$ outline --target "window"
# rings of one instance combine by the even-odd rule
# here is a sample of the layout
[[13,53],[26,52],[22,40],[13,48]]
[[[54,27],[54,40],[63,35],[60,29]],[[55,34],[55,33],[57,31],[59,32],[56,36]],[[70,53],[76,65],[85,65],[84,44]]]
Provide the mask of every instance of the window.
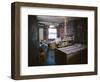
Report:
[[55,28],[49,28],[48,33],[49,31],[48,38],[51,39],[56,39],[57,37],[57,29]]

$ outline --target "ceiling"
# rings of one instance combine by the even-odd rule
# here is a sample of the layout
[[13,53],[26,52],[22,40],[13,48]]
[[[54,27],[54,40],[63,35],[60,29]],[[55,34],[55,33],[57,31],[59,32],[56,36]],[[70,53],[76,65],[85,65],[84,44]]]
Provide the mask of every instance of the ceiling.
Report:
[[[38,15],[37,18],[40,24],[41,23],[48,25],[52,25],[50,24],[57,26],[61,23],[64,23],[65,19],[65,17],[63,16],[52,16],[42,15]],[[66,21],[73,20],[77,18],[78,17],[66,17]]]
[[37,18],[40,22],[44,22],[55,23],[60,23],[64,22],[64,17],[58,16],[37,16]]

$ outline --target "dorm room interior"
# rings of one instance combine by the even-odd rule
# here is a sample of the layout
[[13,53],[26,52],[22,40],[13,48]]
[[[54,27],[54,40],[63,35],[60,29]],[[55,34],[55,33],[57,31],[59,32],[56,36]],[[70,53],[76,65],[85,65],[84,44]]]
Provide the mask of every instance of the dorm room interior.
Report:
[[88,54],[87,50],[88,44],[88,28],[87,30],[88,23],[87,25],[88,19],[84,17],[74,17],[60,16],[56,16],[38,15],[28,15],[28,66],[40,66],[57,65],[72,65],[83,64],[87,64]]

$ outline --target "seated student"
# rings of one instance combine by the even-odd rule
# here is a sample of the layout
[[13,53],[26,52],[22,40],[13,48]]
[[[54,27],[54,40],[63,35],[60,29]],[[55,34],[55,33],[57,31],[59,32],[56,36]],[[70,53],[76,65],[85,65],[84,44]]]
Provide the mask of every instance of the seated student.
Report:
[[42,39],[40,43],[40,48],[41,48],[45,51],[46,55],[48,50],[48,45],[47,45],[45,40],[43,41]]
[[54,51],[56,47],[56,43],[50,43],[48,44],[48,48],[47,61],[47,65],[55,65],[55,52]]
[[41,48],[39,48],[39,55],[38,59],[39,61],[39,65],[45,65],[46,61],[46,56],[45,51]]

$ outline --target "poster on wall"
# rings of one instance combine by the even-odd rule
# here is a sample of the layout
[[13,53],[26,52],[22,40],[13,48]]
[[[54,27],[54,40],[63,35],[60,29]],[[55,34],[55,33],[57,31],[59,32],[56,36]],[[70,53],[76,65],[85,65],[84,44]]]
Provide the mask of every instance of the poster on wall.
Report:
[[11,19],[11,33],[12,40],[11,41],[12,46],[11,52],[12,50],[11,57],[11,66],[12,64],[11,73],[11,78],[14,79],[18,80],[23,79],[32,79],[45,78],[60,77],[75,76],[92,75],[96,75],[97,73],[97,7],[85,6],[67,5],[47,4],[33,3],[19,2],[15,2],[10,5],[12,5],[11,10],[12,8]]

